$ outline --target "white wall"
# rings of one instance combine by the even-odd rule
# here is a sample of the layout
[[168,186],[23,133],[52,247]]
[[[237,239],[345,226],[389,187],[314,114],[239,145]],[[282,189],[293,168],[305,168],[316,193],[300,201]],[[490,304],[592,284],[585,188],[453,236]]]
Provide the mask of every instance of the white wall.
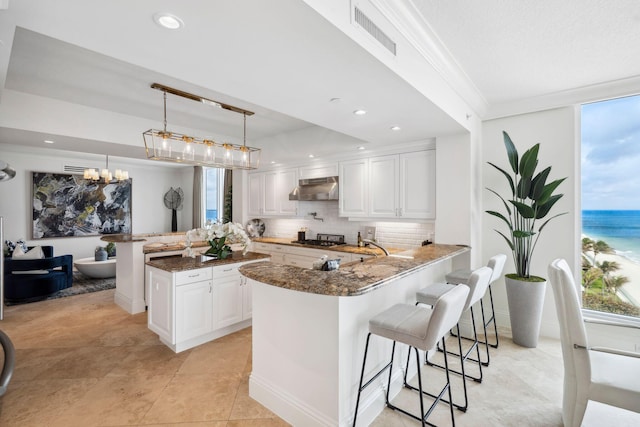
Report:
[[[107,245],[97,237],[71,237],[32,240],[31,189],[31,171],[62,173],[65,165],[97,167],[104,167],[105,157],[101,156],[48,149],[36,149],[0,144],[0,159],[10,164],[18,172],[13,180],[0,183],[0,215],[4,216],[5,228],[5,238],[14,241],[24,237],[29,245],[54,245],[55,254],[71,254],[76,258],[91,257],[96,246]],[[178,230],[186,230],[191,228],[192,214],[192,181],[193,173],[191,167],[170,167],[158,162],[142,161],[110,157],[109,162],[110,169],[122,168],[128,170],[132,180],[132,234],[141,234],[171,231],[171,211],[163,206],[163,196],[170,187],[181,187],[185,194],[184,207],[178,214]]]
[[[568,177],[557,191],[565,195],[554,207],[552,213],[569,212],[546,225],[532,258],[531,273],[546,278],[548,264],[555,258],[566,258],[571,264],[575,264],[580,237],[576,221],[580,222],[579,199],[579,187],[580,173],[576,161],[579,157],[577,124],[578,114],[574,107],[567,107],[488,121],[483,124],[483,187],[493,189],[502,194],[511,194],[508,185],[503,175],[486,163],[490,161],[505,169],[509,167],[502,134],[503,129],[508,133],[516,146],[520,155],[535,143],[540,143],[539,162],[538,171],[552,165],[549,180]],[[500,252],[508,255],[505,273],[515,272],[514,264],[509,249],[501,236],[496,233],[494,229],[505,230],[499,219],[483,214],[482,263],[486,263],[491,256]],[[547,288],[540,335],[559,337],[558,325],[551,288]],[[499,325],[509,327],[506,293],[503,279],[492,286],[497,317]],[[484,188],[483,193],[483,210],[504,210],[503,206],[496,196]],[[575,272],[580,265],[571,265]]]

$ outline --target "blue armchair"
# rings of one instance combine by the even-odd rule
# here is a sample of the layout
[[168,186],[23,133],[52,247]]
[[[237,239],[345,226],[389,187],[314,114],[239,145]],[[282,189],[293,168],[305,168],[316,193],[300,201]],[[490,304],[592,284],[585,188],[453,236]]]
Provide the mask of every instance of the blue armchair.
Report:
[[[42,246],[45,259],[20,259],[6,258],[4,272],[5,300],[12,302],[26,302],[40,300],[58,291],[72,286],[73,280],[73,255],[53,256],[53,246]],[[41,273],[20,274],[21,271],[35,271],[41,269]]]

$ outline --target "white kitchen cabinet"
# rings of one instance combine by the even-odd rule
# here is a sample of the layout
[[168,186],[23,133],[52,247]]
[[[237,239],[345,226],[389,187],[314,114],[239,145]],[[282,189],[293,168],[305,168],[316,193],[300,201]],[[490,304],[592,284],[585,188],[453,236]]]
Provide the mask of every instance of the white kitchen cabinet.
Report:
[[368,193],[367,195],[369,172],[369,159],[356,159],[358,160],[345,161],[339,163],[339,215],[350,217],[366,217],[368,214]]
[[401,217],[406,218],[431,219],[435,219],[436,179],[436,150],[427,150],[413,153],[402,154],[399,158],[400,163],[399,176],[399,210]]
[[369,163],[369,178],[368,182],[369,206],[369,216],[389,218],[398,216],[398,199],[399,165],[399,155],[390,155],[370,158]]
[[175,321],[176,329],[175,342],[180,343],[212,332],[214,328],[213,319],[214,298],[211,279],[208,280],[176,286],[175,297],[176,297],[175,312],[176,319]]
[[297,201],[290,201],[288,195],[298,183],[298,174],[297,169],[282,170],[262,172],[257,172],[248,174],[249,197],[248,204],[248,212],[250,216],[293,216],[297,214]]
[[216,328],[221,328],[243,321],[243,315],[242,278],[238,271],[238,267],[234,265],[226,265],[228,266],[215,267],[214,272],[216,279],[214,283],[214,293],[215,315],[214,324]]
[[335,176],[339,176],[338,163],[332,163],[330,164],[322,165],[318,165],[302,167],[299,170],[299,179],[306,179],[321,178]]
[[251,305],[251,289],[245,278],[240,275],[238,268],[249,262],[242,262],[171,273],[152,266],[147,266],[149,303],[148,308],[148,328],[159,335],[161,341],[177,353],[215,339],[249,326],[252,312]]
[[173,302],[173,294],[174,290],[172,274],[158,269],[149,267],[147,270],[147,279],[148,287],[147,291],[148,299],[148,328],[160,336],[161,339],[167,342],[175,343],[175,338]]
[[415,219],[435,219],[435,149],[415,152],[373,157],[350,162],[341,163],[341,173],[340,216],[374,218]]

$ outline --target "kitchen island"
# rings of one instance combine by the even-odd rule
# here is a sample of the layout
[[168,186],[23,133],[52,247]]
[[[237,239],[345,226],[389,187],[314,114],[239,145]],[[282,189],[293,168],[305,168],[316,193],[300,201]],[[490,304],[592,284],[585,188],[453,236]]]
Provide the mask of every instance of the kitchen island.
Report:
[[249,252],[244,255],[240,252],[234,252],[230,257],[220,260],[208,256],[184,257],[177,256],[158,258],[148,261],[146,271],[148,288],[147,292],[148,310],[147,321],[149,329],[157,333],[161,341],[176,353],[218,338],[247,327],[251,325],[251,288],[246,279],[239,274],[238,267],[252,263],[268,260],[268,256],[262,254]]
[[[401,257],[377,257],[345,264],[335,271],[320,271],[269,263],[242,266],[239,271],[251,284],[253,292],[253,363],[250,381],[250,396],[293,425],[316,426],[351,426],[369,318],[397,303],[415,303],[415,292],[424,286],[444,280],[445,274],[460,266],[456,261],[460,259],[466,260],[469,248],[464,246],[434,244],[401,253]],[[368,425],[383,409],[386,374],[376,380],[378,386],[368,387],[362,394],[359,425]],[[391,343],[385,340],[372,338],[366,372],[370,374],[388,362]],[[402,381],[400,362],[392,375],[391,397],[399,391]],[[397,349],[397,362],[406,358],[406,347]]]

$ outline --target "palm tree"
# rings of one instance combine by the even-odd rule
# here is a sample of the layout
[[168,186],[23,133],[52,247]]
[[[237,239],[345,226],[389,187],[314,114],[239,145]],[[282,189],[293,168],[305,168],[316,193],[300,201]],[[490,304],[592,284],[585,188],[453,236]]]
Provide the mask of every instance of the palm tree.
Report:
[[591,267],[584,271],[582,275],[582,284],[586,292],[598,279],[602,278],[603,273],[599,268],[595,267]]
[[592,250],[594,255],[593,256],[593,261],[595,265],[596,263],[596,256],[600,253],[611,253],[614,251],[613,250],[607,243],[602,240],[599,240],[594,243],[593,242]]
[[616,271],[620,269],[619,263],[612,261],[604,261],[596,266],[602,271],[603,277],[603,283],[602,292],[604,296],[604,293],[607,281],[609,278],[609,274]]
[[[595,241],[587,237],[582,238],[582,252],[585,258],[587,257],[587,252],[593,251]],[[590,262],[592,264],[596,261],[594,260]],[[594,257],[595,259],[595,254]]]
[[614,294],[615,295],[620,287],[625,284],[629,283],[629,279],[625,276],[614,276],[607,278],[605,281],[606,287],[612,289],[612,290]]

